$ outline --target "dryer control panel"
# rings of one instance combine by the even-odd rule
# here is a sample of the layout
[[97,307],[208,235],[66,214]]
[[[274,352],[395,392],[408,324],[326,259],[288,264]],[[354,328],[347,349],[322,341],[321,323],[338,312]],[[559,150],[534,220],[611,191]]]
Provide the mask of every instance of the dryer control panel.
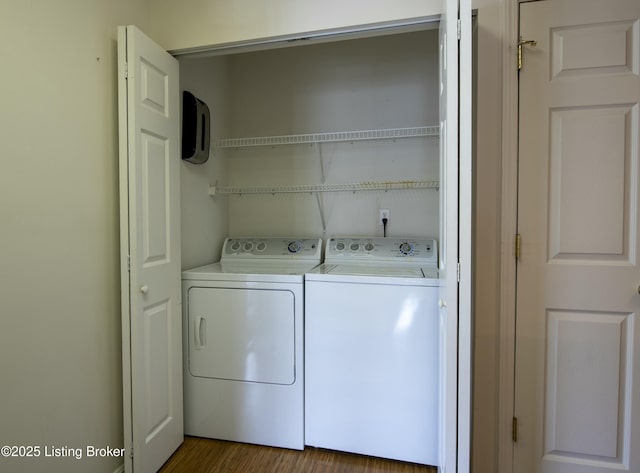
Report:
[[357,237],[333,237],[327,240],[325,252],[325,262],[331,262],[335,263],[349,261],[372,262],[383,262],[406,263],[437,266],[437,243],[435,239],[401,238]]
[[275,238],[244,237],[240,238],[227,238],[224,243],[221,260],[254,259],[312,259],[319,260],[322,248],[322,244],[321,239],[297,238]]

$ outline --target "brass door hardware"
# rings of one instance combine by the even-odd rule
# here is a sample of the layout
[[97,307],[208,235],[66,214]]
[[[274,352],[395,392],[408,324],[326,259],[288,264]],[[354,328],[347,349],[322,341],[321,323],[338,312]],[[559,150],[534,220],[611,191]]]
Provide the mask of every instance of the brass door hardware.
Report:
[[522,36],[520,36],[519,39],[517,46],[518,50],[518,70],[522,70],[522,47],[525,45],[537,46],[537,42],[534,40],[523,40]]

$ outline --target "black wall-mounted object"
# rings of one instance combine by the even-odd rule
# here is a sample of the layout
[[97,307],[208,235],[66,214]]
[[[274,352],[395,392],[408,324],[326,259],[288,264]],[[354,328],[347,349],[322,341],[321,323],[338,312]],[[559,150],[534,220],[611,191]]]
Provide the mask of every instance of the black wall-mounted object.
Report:
[[207,105],[188,91],[183,91],[183,119],[182,142],[182,159],[195,164],[201,164],[207,161],[209,157],[210,133],[210,113]]

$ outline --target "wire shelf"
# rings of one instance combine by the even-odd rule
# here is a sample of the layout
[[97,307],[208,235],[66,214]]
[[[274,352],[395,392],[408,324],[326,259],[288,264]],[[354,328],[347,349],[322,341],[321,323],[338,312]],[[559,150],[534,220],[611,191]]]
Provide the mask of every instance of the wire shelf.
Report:
[[214,140],[213,146],[219,148],[233,148],[267,146],[324,143],[322,142],[344,142],[374,140],[384,140],[417,137],[439,136],[439,126],[434,126],[426,127],[419,127],[370,130],[337,132],[291,135],[218,139]]
[[343,184],[296,185],[288,186],[227,186],[219,187],[213,186],[209,188],[209,195],[232,195],[255,194],[275,194],[298,193],[341,192],[376,191],[403,190],[434,189],[439,190],[439,181],[423,181],[407,180],[405,181],[365,182],[361,183]]

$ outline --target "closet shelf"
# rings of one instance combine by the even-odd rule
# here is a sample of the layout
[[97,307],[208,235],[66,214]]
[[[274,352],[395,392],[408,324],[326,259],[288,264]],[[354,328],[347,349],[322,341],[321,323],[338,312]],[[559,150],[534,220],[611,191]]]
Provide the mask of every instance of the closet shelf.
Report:
[[397,190],[439,189],[439,181],[423,181],[407,180],[405,181],[365,182],[361,183],[345,184],[294,185],[288,186],[239,186],[235,187],[231,186],[219,187],[213,186],[209,188],[209,195],[269,194],[304,193],[335,192],[380,191]]
[[343,142],[373,140],[384,140],[415,137],[439,136],[439,126],[432,126],[428,127],[419,127],[388,129],[319,133],[309,134],[274,136],[239,138],[214,139],[213,146],[219,148],[233,148],[301,144],[309,144],[329,142]]

